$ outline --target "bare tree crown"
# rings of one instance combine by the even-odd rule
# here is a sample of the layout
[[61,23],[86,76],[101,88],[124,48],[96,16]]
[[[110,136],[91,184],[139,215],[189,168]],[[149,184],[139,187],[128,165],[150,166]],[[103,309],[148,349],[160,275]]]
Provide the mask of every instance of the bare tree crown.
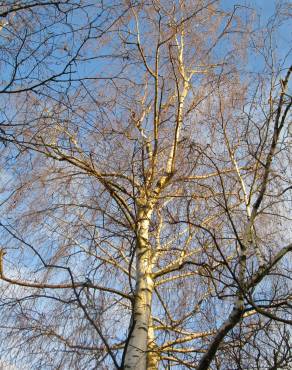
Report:
[[290,261],[291,229],[291,106],[289,50],[283,29],[287,24],[289,8],[284,1],[275,2],[275,12],[264,25],[255,10],[242,1],[226,3],[215,0],[108,1],[68,0],[11,1],[0,3],[0,123],[1,167],[0,195],[1,213],[0,286],[1,296],[1,366],[36,369],[121,369],[136,370],[181,369],[290,369],[292,356],[289,344],[291,317]]

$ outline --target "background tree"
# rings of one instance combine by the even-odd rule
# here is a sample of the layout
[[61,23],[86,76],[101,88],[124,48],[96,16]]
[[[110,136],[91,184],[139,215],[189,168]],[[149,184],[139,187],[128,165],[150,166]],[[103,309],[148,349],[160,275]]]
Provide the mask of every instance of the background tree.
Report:
[[288,369],[291,362],[289,343],[290,305],[288,252],[292,249],[289,227],[290,156],[291,152],[288,122],[291,104],[287,48],[284,44],[277,60],[274,43],[282,34],[277,32],[285,23],[288,13],[286,3],[278,3],[274,14],[265,27],[255,21],[253,9],[212,1],[100,1],[80,1],[51,1],[12,2],[2,5],[1,60],[3,75],[1,82],[2,202],[1,303],[2,351],[4,359],[22,368],[95,369],[156,369],[160,368],[231,369]]

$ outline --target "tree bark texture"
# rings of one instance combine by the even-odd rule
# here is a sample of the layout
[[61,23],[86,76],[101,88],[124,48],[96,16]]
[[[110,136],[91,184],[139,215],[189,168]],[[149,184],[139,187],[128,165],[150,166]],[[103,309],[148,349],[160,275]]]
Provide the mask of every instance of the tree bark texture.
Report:
[[[146,207],[138,212],[138,218],[136,252],[136,280],[135,299],[133,315],[132,331],[127,350],[124,367],[125,369],[134,370],[144,370],[149,369],[148,364],[151,357],[148,353],[148,341],[151,319],[151,306],[154,283],[152,277],[152,270],[151,261],[152,255],[149,243],[149,227],[152,210]],[[155,369],[154,368],[151,364],[151,369]]]

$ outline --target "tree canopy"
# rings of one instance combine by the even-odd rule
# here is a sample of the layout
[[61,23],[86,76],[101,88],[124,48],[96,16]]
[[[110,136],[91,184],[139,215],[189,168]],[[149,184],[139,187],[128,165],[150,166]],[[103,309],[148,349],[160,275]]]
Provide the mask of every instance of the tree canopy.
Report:
[[274,1],[274,12],[267,17],[245,2],[209,0],[10,0],[0,2],[0,143],[1,147],[0,216],[1,242],[0,258],[1,360],[5,369],[127,369],[133,370],[184,369],[289,369],[292,361],[289,339],[291,331],[291,222],[291,104],[288,26],[291,5],[284,1]]

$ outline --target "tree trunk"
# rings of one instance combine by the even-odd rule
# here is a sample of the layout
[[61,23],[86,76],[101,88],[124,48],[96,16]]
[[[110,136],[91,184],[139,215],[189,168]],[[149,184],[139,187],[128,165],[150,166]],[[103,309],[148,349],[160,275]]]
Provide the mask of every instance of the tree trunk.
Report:
[[127,349],[127,352],[125,356],[124,369],[137,370],[144,370],[148,369],[147,361],[148,341],[148,335],[151,319],[151,304],[154,285],[152,277],[151,250],[148,239],[149,226],[152,209],[144,208],[138,213],[139,219],[138,218],[136,253],[136,283],[135,300],[133,316],[132,332]]
[[157,349],[155,341],[155,335],[153,327],[152,315],[150,318],[150,323],[148,331],[148,343],[147,362],[147,370],[158,370],[159,356],[157,352]]

